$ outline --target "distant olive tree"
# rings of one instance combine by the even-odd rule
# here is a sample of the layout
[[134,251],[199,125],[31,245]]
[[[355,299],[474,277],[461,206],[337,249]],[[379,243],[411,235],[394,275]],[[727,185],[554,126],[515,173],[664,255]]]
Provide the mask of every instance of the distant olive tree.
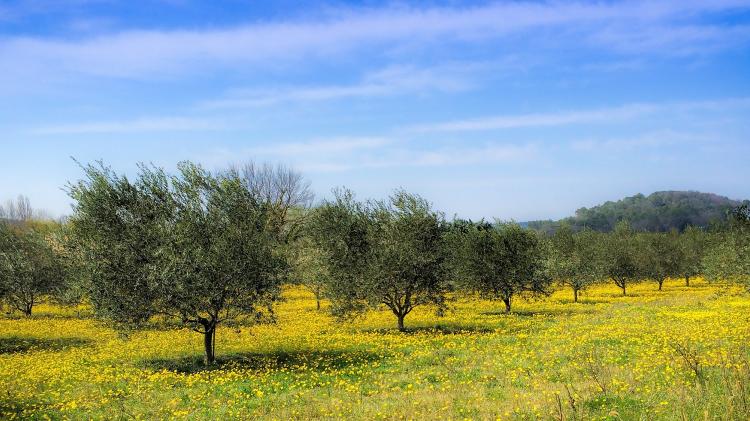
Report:
[[398,190],[386,201],[358,203],[350,192],[342,190],[337,192],[334,200],[325,202],[316,211],[310,223],[311,233],[316,244],[324,254],[330,275],[327,291],[333,303],[333,311],[341,315],[381,305],[386,306],[396,317],[399,330],[405,330],[404,319],[417,306],[435,304],[440,310],[444,304],[447,285],[447,272],[445,266],[444,234],[447,228],[443,216],[432,209],[429,203],[420,197]]
[[482,297],[494,300],[501,300],[505,305],[506,312],[510,312],[513,298],[520,294],[547,294],[551,281],[549,274],[547,250],[544,243],[537,233],[513,223],[498,223],[494,224],[480,223],[465,231],[459,244],[455,248],[459,254],[458,261],[455,265],[457,281],[462,289],[479,293]]
[[53,293],[61,281],[60,275],[61,270],[57,256],[50,244],[44,231],[25,226],[12,226],[0,222],[0,280],[3,300],[12,308],[21,312],[28,317],[32,314],[33,307],[46,297]]
[[615,230],[606,237],[605,256],[605,273],[622,291],[623,295],[627,295],[626,289],[629,284],[638,280],[640,275],[637,252],[638,248],[635,234],[628,223],[624,220],[615,225]]
[[718,240],[708,250],[703,260],[703,264],[707,278],[712,281],[722,280],[740,283],[750,289],[750,208],[745,204],[735,209],[731,216],[729,229],[718,234]]
[[650,279],[656,281],[658,285],[658,291],[662,290],[664,281],[668,278],[678,277],[682,275],[683,249],[679,241],[679,234],[674,230],[668,233],[644,233],[639,235],[637,242],[638,270],[641,277],[645,279]]
[[700,228],[693,226],[688,226],[680,236],[679,241],[682,251],[681,255],[680,274],[685,280],[685,286],[689,287],[691,278],[701,275],[703,270],[702,263],[704,257],[707,244],[706,233]]
[[173,316],[204,336],[204,362],[209,365],[215,361],[215,335],[218,324],[244,316],[257,316],[278,297],[284,264],[275,247],[274,233],[269,229],[270,208],[257,197],[235,173],[211,174],[194,164],[184,162],[179,164],[177,174],[171,175],[161,169],[142,166],[134,182],[102,165],[84,167],[86,178],[69,186],[69,193],[74,201],[74,213],[70,220],[71,231],[90,272],[89,296],[97,314],[123,325],[137,328],[154,315]]
[[603,257],[603,235],[587,229],[574,233],[569,225],[563,225],[551,236],[551,251],[550,268],[552,277],[563,285],[571,287],[574,302],[578,302],[579,293],[605,277]]
[[303,236],[292,244],[290,255],[293,282],[302,285],[312,292],[316,300],[316,306],[319,311],[321,307],[321,300],[325,298],[326,294],[326,289],[330,282],[330,275],[329,270],[326,264],[324,252],[314,244],[309,236]]

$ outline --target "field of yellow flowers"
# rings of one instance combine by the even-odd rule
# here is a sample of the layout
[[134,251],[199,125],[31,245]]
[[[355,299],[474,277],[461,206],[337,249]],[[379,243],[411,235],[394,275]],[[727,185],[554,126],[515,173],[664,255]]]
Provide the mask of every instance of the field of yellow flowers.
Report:
[[393,315],[383,310],[343,324],[322,311],[317,311],[312,295],[297,287],[286,290],[274,325],[224,326],[217,334],[218,365],[206,370],[201,365],[202,339],[197,333],[161,325],[125,337],[92,319],[86,310],[41,306],[32,318],[0,318],[0,418],[71,419],[194,419],[263,418],[284,420],[318,418],[374,419],[749,419],[750,411],[750,297],[739,290],[696,281],[688,288],[676,279],[657,292],[655,282],[632,287],[624,298],[616,287],[604,285],[589,290],[578,304],[571,303],[569,290],[561,290],[542,300],[517,301],[512,315],[501,313],[502,304],[470,299],[455,299],[448,314],[438,319],[431,308],[416,309],[406,320],[409,333],[398,333]]

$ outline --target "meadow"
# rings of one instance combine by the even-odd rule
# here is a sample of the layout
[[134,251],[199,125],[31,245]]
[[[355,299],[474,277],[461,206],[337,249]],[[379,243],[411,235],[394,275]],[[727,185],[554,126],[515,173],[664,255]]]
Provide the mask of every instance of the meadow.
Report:
[[517,300],[512,314],[503,314],[502,303],[466,298],[451,300],[449,313],[438,319],[430,307],[418,308],[406,318],[407,332],[398,332],[391,312],[375,311],[343,323],[327,315],[327,302],[319,312],[312,294],[299,287],[284,289],[284,301],[277,306],[277,324],[246,326],[221,326],[217,333],[217,365],[203,368],[201,335],[161,323],[125,336],[94,320],[86,307],[67,308],[41,304],[31,317],[3,317],[0,321],[0,417],[7,419],[225,419],[232,418],[299,419],[322,418],[367,419],[637,419],[647,420],[750,419],[750,297],[737,287],[717,285],[695,280],[686,288],[682,280],[668,280],[660,293],[653,282],[634,285],[625,297],[615,285],[596,285],[584,293],[579,303],[572,303],[570,290],[562,289],[543,299]]

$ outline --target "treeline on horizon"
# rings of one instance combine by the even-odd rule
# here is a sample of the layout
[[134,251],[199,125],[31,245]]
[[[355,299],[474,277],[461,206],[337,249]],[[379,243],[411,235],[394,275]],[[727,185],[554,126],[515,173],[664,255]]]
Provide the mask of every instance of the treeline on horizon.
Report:
[[750,201],[738,201],[714,194],[691,191],[659,191],[646,196],[639,194],[616,201],[609,201],[591,208],[584,207],[576,210],[575,215],[558,221],[550,220],[530,221],[524,224],[530,228],[549,234],[565,224],[577,231],[586,228],[603,232],[611,232],[620,221],[628,221],[636,231],[667,232],[674,229],[681,231],[689,227],[698,227],[706,229],[720,229],[727,224],[732,210],[742,205],[747,205]]
[[563,223],[550,235],[511,222],[447,219],[424,198],[400,189],[385,199],[361,201],[348,189],[336,189],[333,198],[314,206],[310,185],[298,172],[283,166],[247,164],[212,173],[193,163],[183,162],[173,174],[154,166],[142,165],[133,180],[102,164],[84,166],[84,178],[68,184],[67,191],[74,202],[73,215],[60,222],[36,219],[27,199],[11,203],[3,210],[6,221],[0,223],[0,297],[9,310],[31,315],[35,305],[44,299],[67,305],[89,304],[96,316],[123,330],[144,328],[153,317],[167,317],[204,335],[204,362],[214,363],[216,328],[221,324],[273,321],[273,308],[285,284],[303,284],[320,300],[329,300],[332,314],[343,320],[372,308],[385,308],[392,312],[398,329],[406,330],[406,317],[417,306],[431,306],[438,317],[450,308],[449,299],[459,296],[478,296],[499,302],[510,313],[514,298],[527,295],[546,296],[559,286],[570,288],[573,303],[590,285],[611,281],[626,295],[630,284],[650,280],[659,291],[667,278],[683,278],[688,287],[692,277],[703,276],[712,282],[738,283],[750,288],[750,208],[744,203],[730,210],[725,223],[708,230],[694,225],[667,232],[645,232],[622,219],[609,233]]

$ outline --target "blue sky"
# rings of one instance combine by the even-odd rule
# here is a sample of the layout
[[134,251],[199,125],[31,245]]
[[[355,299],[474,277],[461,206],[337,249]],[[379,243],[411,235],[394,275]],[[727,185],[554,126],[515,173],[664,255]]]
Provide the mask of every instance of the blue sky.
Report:
[[59,215],[69,212],[69,201],[61,187],[82,175],[71,156],[83,162],[101,159],[122,173],[132,173],[140,160],[171,168],[180,160],[194,160],[213,170],[248,160],[286,162],[304,173],[321,199],[339,184],[352,188],[361,198],[382,197],[399,186],[423,195],[448,215],[524,220],[569,216],[578,208],[634,194],[673,189],[707,191],[742,199],[750,197],[750,0],[603,2],[376,2],[143,0],[135,2],[98,0],[5,0],[0,7],[0,203],[23,192],[35,206]]

